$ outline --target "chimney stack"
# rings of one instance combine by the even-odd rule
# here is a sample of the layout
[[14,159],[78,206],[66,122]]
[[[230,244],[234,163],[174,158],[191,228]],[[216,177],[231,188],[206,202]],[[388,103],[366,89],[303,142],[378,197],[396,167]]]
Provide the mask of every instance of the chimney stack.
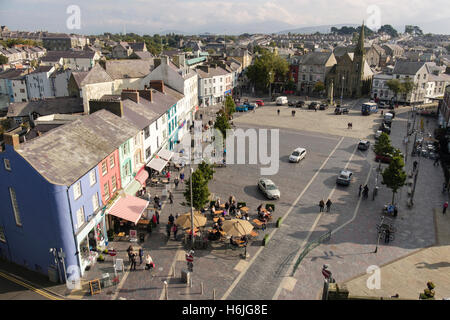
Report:
[[127,99],[129,99],[137,103],[139,103],[139,93],[137,90],[127,89],[123,89],[121,94],[121,98],[122,100]]
[[151,90],[146,88],[147,89],[142,90],[138,90],[139,94],[140,97],[145,99],[151,102],[152,100],[152,92]]
[[150,83],[150,88],[152,88],[162,93],[165,93],[164,88],[164,84],[163,80],[151,80]]
[[16,133],[5,133],[3,134],[4,138],[4,141],[5,145],[9,145],[16,149],[19,147],[20,143],[19,135]]

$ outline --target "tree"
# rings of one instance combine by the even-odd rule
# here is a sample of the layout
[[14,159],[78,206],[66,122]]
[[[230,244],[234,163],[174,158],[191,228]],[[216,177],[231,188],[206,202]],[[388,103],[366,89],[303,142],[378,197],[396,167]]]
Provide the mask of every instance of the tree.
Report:
[[394,204],[395,195],[400,188],[405,185],[406,178],[407,176],[405,171],[403,170],[404,166],[404,162],[403,158],[400,154],[400,150],[395,150],[396,155],[392,159],[388,167],[382,173],[383,181],[381,182],[393,191],[392,200],[392,204]]
[[401,82],[397,79],[391,79],[386,82],[386,84],[391,91],[394,92],[396,101],[398,101],[398,94],[403,90]]
[[394,29],[391,25],[387,24],[382,26],[381,26],[379,30],[378,31],[379,34],[384,33],[388,34],[389,35],[393,38],[398,37],[398,33],[396,29]]
[[209,164],[204,161],[203,160],[201,164],[199,164],[198,169],[199,170],[202,172],[203,176],[208,182],[213,179],[213,176],[215,172],[212,168],[212,165]]
[[383,132],[380,136],[379,138],[376,142],[374,146],[374,151],[376,155],[381,155],[383,156],[388,154],[392,154],[394,149],[391,145],[390,139],[388,135],[387,134]]
[[0,55],[0,65],[5,64],[9,63],[8,62],[8,57],[4,56],[5,55]]
[[314,91],[318,93],[322,93],[325,89],[325,86],[323,82],[319,81],[317,82],[316,83],[314,87]]
[[410,79],[406,79],[406,80],[402,82],[401,87],[401,92],[407,96],[410,92],[411,93],[414,88],[414,84]]
[[222,134],[225,140],[226,136],[226,131],[227,129],[231,129],[231,126],[229,122],[228,117],[222,109],[221,111],[219,111],[215,121],[214,128],[219,129]]
[[225,99],[225,111],[228,116],[231,116],[235,111],[236,113],[236,107],[235,103],[233,99],[229,94]]
[[[187,181],[186,185],[186,189],[184,193],[185,198],[188,205],[193,207],[197,210],[201,210],[208,203],[209,195],[210,195],[208,187],[208,181],[203,175],[202,171],[197,169]],[[191,205],[191,198],[190,179],[192,179],[192,196],[193,202]]]
[[276,54],[269,51],[263,49],[260,56],[256,57],[253,64],[248,67],[246,75],[250,81],[254,83],[255,87],[262,90],[267,90],[270,84],[274,82],[275,79],[277,79],[284,82],[287,77],[289,70],[289,66],[287,61]]

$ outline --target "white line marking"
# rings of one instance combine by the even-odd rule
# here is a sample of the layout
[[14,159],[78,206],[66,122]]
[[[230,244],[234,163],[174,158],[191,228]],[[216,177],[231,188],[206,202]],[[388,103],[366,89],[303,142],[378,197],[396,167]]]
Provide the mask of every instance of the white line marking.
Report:
[[[294,202],[286,213],[282,218],[282,220],[285,220],[292,210],[296,205],[306,191],[324,167],[343,141],[345,137],[342,137],[324,162],[308,183],[301,193]],[[249,269],[264,248],[265,247],[260,247],[256,253],[250,261],[246,269],[238,275],[238,276],[222,297],[221,300],[225,300],[240,281]],[[269,235],[269,240],[274,234],[278,229],[274,229]]]

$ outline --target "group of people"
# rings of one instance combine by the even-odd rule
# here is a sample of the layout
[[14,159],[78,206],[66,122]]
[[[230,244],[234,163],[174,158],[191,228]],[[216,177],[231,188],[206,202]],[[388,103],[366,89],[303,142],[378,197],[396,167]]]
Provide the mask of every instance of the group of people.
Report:
[[330,212],[331,204],[332,206],[332,202],[329,198],[326,203],[325,203],[323,199],[319,201],[319,204],[320,212],[323,212],[326,205],[327,209],[327,212]]
[[[237,206],[237,203],[235,197],[231,195],[228,200],[225,204],[224,204],[222,212],[222,217],[224,217],[230,215],[236,216],[236,215],[240,216],[242,214]],[[220,199],[221,198],[217,198],[215,202],[211,207],[210,209],[213,216],[216,212],[216,210],[220,210],[221,206],[222,208],[222,203]]]
[[367,185],[367,184],[363,187],[361,184],[359,187],[359,192],[358,197],[362,196],[360,195],[362,194],[364,199],[367,199],[369,195],[369,189]]
[[[143,262],[143,260],[144,252],[142,248],[139,248],[138,253],[135,252],[132,246],[133,245],[130,245],[127,250],[130,264],[131,262],[130,270],[136,270],[137,260],[137,256],[139,256],[140,264],[141,266]],[[146,264],[145,269],[145,270],[149,270],[154,269],[155,265],[152,258],[148,252],[145,259]]]

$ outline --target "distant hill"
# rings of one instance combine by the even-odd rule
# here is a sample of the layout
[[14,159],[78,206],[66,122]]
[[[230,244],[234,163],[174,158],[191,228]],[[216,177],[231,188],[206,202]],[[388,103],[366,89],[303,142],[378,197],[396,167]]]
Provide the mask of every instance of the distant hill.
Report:
[[340,28],[344,26],[353,27],[357,27],[361,25],[355,24],[334,24],[332,25],[325,25],[306,27],[302,27],[294,29],[286,30],[278,32],[277,34],[286,34],[291,33],[306,34],[313,34],[317,32],[324,33],[329,33],[332,27]]

